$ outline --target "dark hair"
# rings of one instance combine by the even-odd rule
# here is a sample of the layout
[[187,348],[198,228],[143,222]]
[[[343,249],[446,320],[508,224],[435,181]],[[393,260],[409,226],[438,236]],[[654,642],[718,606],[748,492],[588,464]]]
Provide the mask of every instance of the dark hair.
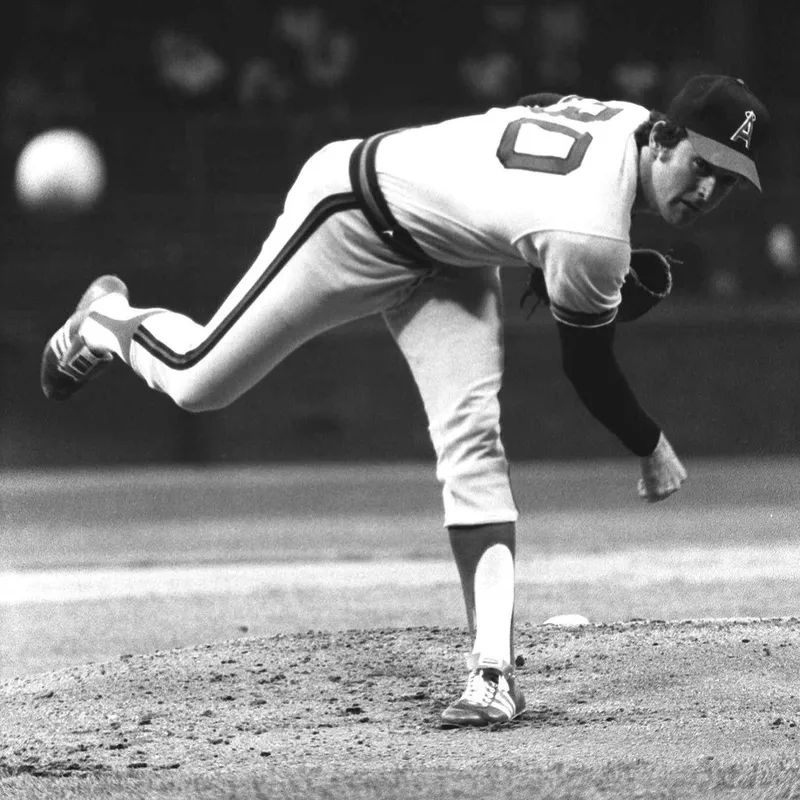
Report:
[[664,114],[658,111],[652,110],[648,119],[637,128],[634,133],[636,145],[640,149],[648,144],[651,131],[657,122],[665,122],[656,132],[656,141],[663,146],[670,148],[674,147],[683,139],[687,137],[687,132],[685,128],[673,122]]

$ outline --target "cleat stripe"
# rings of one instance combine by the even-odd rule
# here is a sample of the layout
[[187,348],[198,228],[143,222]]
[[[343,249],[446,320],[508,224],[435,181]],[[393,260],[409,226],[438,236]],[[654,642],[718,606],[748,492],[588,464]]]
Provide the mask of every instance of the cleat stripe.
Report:
[[511,699],[505,696],[497,697],[494,704],[498,709],[508,714],[509,715],[513,715],[515,710],[515,705]]
[[93,354],[85,345],[81,345],[81,349],[71,357],[67,356],[60,359],[57,365],[57,369],[64,374],[77,381],[83,381],[91,377],[91,373],[100,365],[106,363],[109,359]]
[[[525,707],[524,697],[516,692],[513,671],[507,663],[480,658],[480,665],[469,672],[466,688],[462,696],[441,714],[442,724],[446,727],[481,726],[509,722],[521,714]],[[484,669],[495,669],[494,662],[501,666],[499,679],[497,683],[484,673]],[[468,664],[478,662],[479,657],[473,655],[471,660],[468,656]]]

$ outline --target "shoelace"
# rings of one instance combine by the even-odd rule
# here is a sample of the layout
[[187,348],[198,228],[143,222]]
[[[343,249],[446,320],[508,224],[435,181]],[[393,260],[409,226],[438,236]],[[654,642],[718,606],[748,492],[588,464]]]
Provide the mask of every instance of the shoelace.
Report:
[[494,699],[499,687],[499,675],[494,670],[476,670],[470,673],[465,691],[462,697],[463,700],[480,705],[488,705]]

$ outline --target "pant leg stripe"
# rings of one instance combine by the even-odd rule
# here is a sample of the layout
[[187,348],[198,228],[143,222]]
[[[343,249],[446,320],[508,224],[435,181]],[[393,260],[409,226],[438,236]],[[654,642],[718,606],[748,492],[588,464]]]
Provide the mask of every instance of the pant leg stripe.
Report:
[[176,353],[159,340],[141,324],[133,335],[133,340],[156,358],[178,371],[190,368],[198,363],[219,343],[224,336],[259,296],[297,251],[328,218],[337,213],[361,207],[352,191],[328,196],[315,206],[295,233],[269,265],[265,269],[263,274],[245,296],[210,335],[196,347],[185,353]]

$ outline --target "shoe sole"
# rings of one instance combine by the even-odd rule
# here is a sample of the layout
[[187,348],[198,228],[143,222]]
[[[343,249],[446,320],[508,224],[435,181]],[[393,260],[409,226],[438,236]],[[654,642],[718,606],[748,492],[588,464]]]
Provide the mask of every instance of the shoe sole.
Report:
[[526,705],[523,699],[522,705],[512,716],[507,719],[495,720],[487,719],[481,716],[459,720],[449,720],[445,719],[444,712],[441,717],[441,728],[446,729],[463,728],[486,727],[496,725],[507,724],[514,720],[518,719],[526,710]]
[[72,316],[87,310],[91,304],[102,297],[112,293],[118,293],[123,295],[127,300],[129,296],[127,287],[121,279],[114,275],[104,275],[94,280],[83,294],[74,311]]

